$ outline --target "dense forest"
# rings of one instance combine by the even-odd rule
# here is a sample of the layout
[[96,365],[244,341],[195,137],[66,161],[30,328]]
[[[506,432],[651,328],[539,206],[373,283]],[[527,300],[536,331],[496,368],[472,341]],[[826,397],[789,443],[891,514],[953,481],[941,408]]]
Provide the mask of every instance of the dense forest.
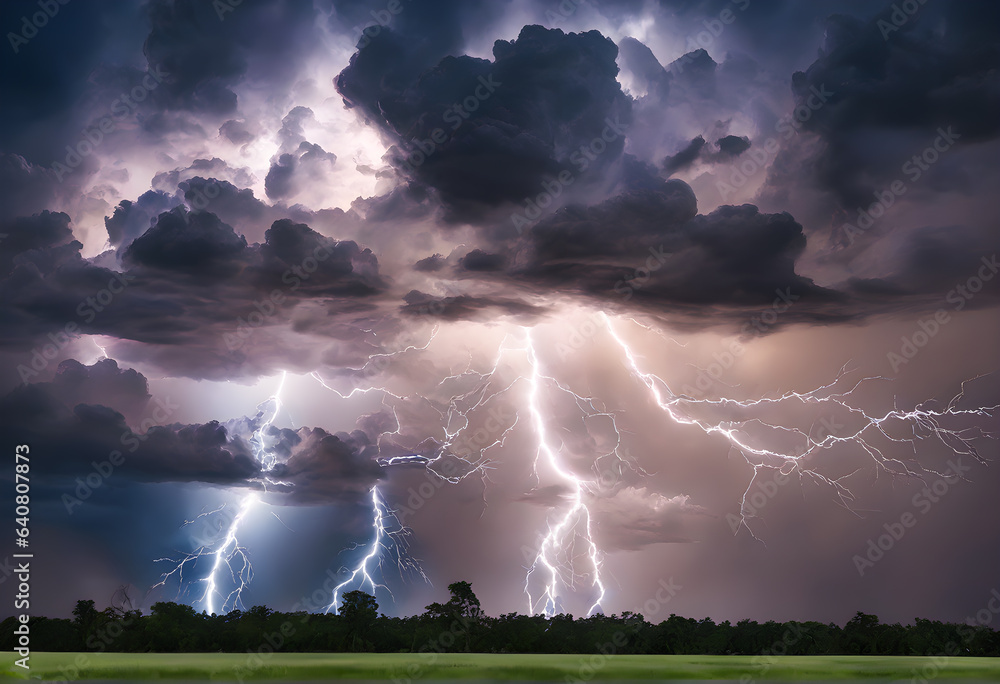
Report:
[[[360,591],[346,592],[338,614],[279,613],[262,606],[220,615],[199,614],[190,606],[167,602],[154,603],[148,616],[126,604],[98,611],[93,600],[78,600],[71,619],[32,618],[29,623],[32,649],[38,651],[180,652],[238,652],[269,653],[275,651],[352,652],[432,652],[662,654],[821,655],[838,654],[1000,656],[1000,633],[985,626],[972,626],[917,619],[913,625],[881,624],[876,616],[859,613],[842,627],[816,622],[714,622],[708,618],[697,620],[674,615],[654,625],[635,613],[577,619],[569,615],[529,616],[512,613],[494,617],[485,616],[469,582],[458,582],[449,586],[451,597],[447,603],[432,603],[422,615],[400,618],[380,615],[375,597]],[[8,652],[14,648],[15,619],[3,620],[0,647]]]

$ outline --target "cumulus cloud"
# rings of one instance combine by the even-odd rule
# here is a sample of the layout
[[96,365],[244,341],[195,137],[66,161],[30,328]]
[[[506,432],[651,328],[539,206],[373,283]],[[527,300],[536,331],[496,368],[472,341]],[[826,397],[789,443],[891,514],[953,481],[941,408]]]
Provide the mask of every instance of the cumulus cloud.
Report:
[[[780,318],[718,385],[759,385],[762,367],[777,394],[811,380],[825,345],[878,374],[909,320],[941,308],[949,291],[996,262],[997,79],[996,8],[984,2],[929,4],[897,27],[888,9],[858,0],[820,0],[815,3],[611,0],[562,12],[530,1],[408,3],[386,19],[384,2],[249,0],[220,15],[218,4],[182,0],[64,6],[0,77],[11,104],[0,111],[0,353],[11,363],[0,396],[0,436],[52,456],[39,465],[39,497],[56,498],[116,450],[125,453],[89,534],[150,501],[160,506],[164,539],[190,514],[184,502],[267,487],[266,501],[306,516],[329,504],[345,546],[365,535],[373,485],[405,498],[424,476],[484,473],[445,491],[413,521],[434,554],[444,533],[463,572],[501,572],[476,565],[480,528],[451,528],[455,505],[502,512],[504,532],[489,544],[528,538],[505,515],[546,517],[572,500],[572,489],[531,467],[537,433],[523,407],[529,373],[527,327],[546,376],[537,397],[568,469],[584,475],[615,445],[638,442],[650,473],[629,472],[614,490],[586,493],[601,552],[642,551],[656,544],[710,540],[726,494],[746,487],[688,435],[660,434],[653,407],[605,334],[567,326],[598,311],[699,338],[680,354],[641,344],[641,362],[670,378],[704,378],[727,357],[713,346],[763,309],[782,304]],[[978,373],[990,339],[980,311],[997,306],[996,290],[984,286],[920,359],[947,374]],[[836,232],[950,126],[959,136],[868,231],[838,242]],[[293,410],[236,386],[287,373]],[[930,380],[906,376],[897,383],[900,402],[917,395]],[[697,39],[725,7],[736,17],[708,41]],[[4,25],[16,26],[26,11],[17,2],[0,5]],[[31,365],[56,339],[66,347],[38,370]],[[165,77],[125,106],[151,69]],[[82,157],[65,175],[52,170],[69,153]],[[675,440],[677,458],[664,458],[654,441]],[[481,435],[485,444],[510,437],[476,464]],[[163,388],[179,388],[189,402],[178,410]],[[94,142],[101,120],[110,115],[115,129]],[[718,186],[753,168],[725,197]],[[717,554],[747,562],[742,547]],[[580,401],[600,414],[580,421]],[[550,373],[583,395],[547,383]],[[309,560],[327,567],[325,548]],[[113,358],[90,362],[102,347]]]
[[690,496],[684,495],[668,497],[643,487],[626,487],[618,490],[612,495],[598,497],[595,501],[593,514],[602,548],[610,550],[636,550],[652,544],[663,543],[690,543],[698,540],[699,529],[711,515],[708,510],[690,502]]
[[[515,41],[497,41],[493,49],[493,62],[466,56],[445,58],[424,73],[411,73],[415,68],[407,53],[414,49],[407,38],[387,29],[363,46],[336,80],[344,99],[380,127],[395,144],[389,154],[399,172],[436,189],[455,216],[473,216],[485,209],[539,194],[544,182],[564,171],[578,173],[585,160],[588,170],[577,182],[597,182],[620,159],[624,145],[623,129],[631,122],[631,104],[617,83],[616,45],[598,33],[569,34],[536,26],[526,26]],[[612,138],[598,157],[584,159],[579,149],[602,137]]]

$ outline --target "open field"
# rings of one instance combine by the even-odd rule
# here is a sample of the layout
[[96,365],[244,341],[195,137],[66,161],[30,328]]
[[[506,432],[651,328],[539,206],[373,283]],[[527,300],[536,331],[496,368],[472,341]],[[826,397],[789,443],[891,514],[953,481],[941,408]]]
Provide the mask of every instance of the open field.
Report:
[[[859,656],[788,656],[768,659],[769,668],[761,657],[742,656],[649,656],[436,654],[332,654],[301,653],[269,655],[216,654],[33,653],[31,657],[31,679],[72,680],[75,668],[80,679],[261,680],[353,679],[358,680],[419,680],[472,679],[549,681],[586,681],[644,679],[758,681],[811,681],[853,679],[909,680],[920,676],[941,681],[956,679],[1000,682],[1000,659],[982,658],[873,657]],[[13,671],[14,653],[0,654],[0,677],[19,677]]]

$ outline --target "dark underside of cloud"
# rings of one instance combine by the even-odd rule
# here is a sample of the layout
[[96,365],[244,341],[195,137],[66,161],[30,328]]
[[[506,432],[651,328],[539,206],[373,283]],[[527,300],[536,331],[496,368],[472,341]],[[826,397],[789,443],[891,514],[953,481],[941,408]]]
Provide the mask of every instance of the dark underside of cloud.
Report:
[[[818,482],[801,475],[753,519],[774,527],[775,555],[740,534],[734,542],[721,519],[756,493],[767,470],[717,432],[702,438],[695,420],[674,426],[644,376],[602,331],[563,359],[571,323],[597,311],[610,314],[642,366],[688,389],[711,376],[710,395],[789,391],[850,359],[881,377],[889,350],[920,332],[935,338],[885,392],[907,407],[954,380],[972,406],[993,376],[961,386],[969,367],[987,360],[997,305],[996,162],[1000,137],[1000,4],[983,0],[871,3],[864,0],[606,0],[599,2],[292,0],[66,2],[29,41],[7,51],[0,89],[0,441],[32,446],[32,500],[59,513],[46,544],[78,543],[82,578],[138,583],[198,507],[251,493],[307,522],[280,528],[280,553],[261,552],[263,574],[294,556],[298,577],[274,583],[295,592],[356,555],[371,533],[372,492],[385,491],[385,511],[416,496],[415,548],[446,572],[473,573],[504,587],[524,567],[496,550],[530,543],[582,496],[599,552],[626,571],[610,595],[673,564],[691,571],[697,543],[726,535],[726,544],[702,544],[688,606],[772,614],[812,600],[836,617],[849,597],[909,612],[913,596],[883,596],[895,561],[927,586],[954,572],[954,558],[931,562],[917,537],[956,542],[950,550],[988,560],[965,567],[972,580],[921,597],[930,612],[951,615],[998,562],[980,540],[955,534],[988,496],[972,490],[948,501],[864,585],[842,578],[853,550],[811,492],[879,472],[862,447],[859,467],[824,452],[838,480]],[[542,462],[547,448],[582,477],[620,456],[613,486],[578,487]],[[726,356],[708,345],[758,335],[744,364],[715,377]],[[0,26],[15,32],[42,6],[35,0],[0,2]],[[904,184],[868,228],[845,233],[898,180]],[[684,354],[661,353],[652,332],[698,339]],[[718,410],[735,424],[757,409],[712,400],[690,410]],[[68,519],[61,508],[97,476],[101,491]],[[928,334],[926,320],[955,300],[958,323]],[[292,400],[263,400],[267,379],[286,376]],[[761,421],[740,428],[756,446],[756,429],[785,409],[762,400]],[[833,408],[838,402],[802,400],[789,416]],[[879,535],[881,500],[862,516]],[[896,422],[877,438],[899,448]],[[773,310],[775,323],[758,329],[748,323]],[[980,288],[959,300],[945,299],[971,283]],[[985,417],[962,414],[963,428]]]
[[[145,377],[133,370],[120,370],[114,360],[106,359],[87,367],[75,361],[61,362],[52,381],[19,386],[0,399],[0,440],[30,444],[35,453],[60,455],[37,460],[36,474],[50,487],[62,482],[70,492],[77,478],[115,475],[116,487],[129,482],[199,483],[243,487],[271,491],[282,503],[311,504],[361,500],[382,474],[374,437],[360,429],[347,433],[330,434],[320,428],[280,429],[264,425],[263,412],[249,419],[222,424],[217,421],[186,425],[171,421],[180,407],[168,397],[150,398]],[[253,449],[259,431],[268,451],[281,460],[271,468],[264,468]]]
[[[630,37],[618,46],[596,31],[577,33],[526,25],[515,40],[496,40],[491,61],[458,54],[460,28],[454,22],[437,25],[420,9],[365,40],[335,82],[346,103],[384,136],[401,186],[364,204],[372,232],[429,212],[444,219],[442,235],[457,221],[469,222],[477,241],[458,256],[431,255],[411,262],[415,271],[459,289],[443,296],[421,287],[396,291],[371,250],[353,240],[335,240],[307,227],[321,214],[267,203],[239,184],[248,180],[220,159],[197,159],[190,166],[157,173],[151,190],[112,209],[104,222],[114,255],[84,260],[72,234],[72,216],[38,210],[53,181],[46,171],[15,155],[4,154],[2,171],[16,201],[0,229],[1,312],[7,322],[0,340],[7,349],[28,350],[70,321],[83,333],[106,335],[147,347],[157,364],[183,376],[225,378],[273,369],[281,336],[260,335],[250,344],[226,344],[242,319],[260,313],[262,330],[328,331],[338,336],[357,322],[418,314],[454,320],[510,315],[526,321],[544,315],[544,295],[579,297],[586,305],[734,326],[784,293],[796,302],[780,323],[851,320],[912,306],[928,290],[915,281],[941,283],[975,262],[973,251],[934,241],[933,231],[912,239],[908,267],[881,279],[852,279],[838,289],[819,287],[795,270],[806,243],[806,230],[788,213],[763,213],[755,205],[723,206],[703,215],[688,184],[662,178],[697,164],[714,165],[753,152],[749,137],[729,134],[690,138],[657,168],[624,152],[636,109],[656,100],[666,106],[683,96],[726,99],[715,90],[733,62],[716,63],[700,48],[664,69],[644,44]],[[853,154],[866,128],[902,127],[930,132],[947,123],[962,133],[961,145],[992,139],[997,132],[997,44],[986,42],[963,58],[957,36],[981,30],[971,10],[949,7],[946,37],[935,50],[917,20],[885,41],[879,21],[831,17],[822,55],[789,83],[801,103],[815,90],[838,82],[831,100],[803,125],[825,142],[814,164],[819,179],[848,204],[870,190],[850,185],[881,168]],[[307,13],[283,5],[277,15],[252,6],[220,23],[197,4],[158,2],[149,7],[151,30],[143,51],[151,64],[165,64],[173,80],[154,93],[159,113],[221,117],[216,126],[232,141],[247,142],[254,126],[234,117],[233,87],[249,76],[279,83],[286,72],[268,56],[298,54],[316,39]],[[337,157],[305,139],[305,126],[317,118],[309,107],[293,107],[284,118],[265,186],[271,200],[293,195],[335,166]],[[639,105],[618,85],[619,62],[646,88]],[[243,46],[266,21],[274,35],[250,53]],[[352,211],[333,218],[362,235],[365,222]],[[112,306],[87,303],[86,294],[116,289]],[[931,242],[951,254],[936,265],[921,256]],[[495,288],[488,296],[461,291],[469,283]],[[210,26],[223,31],[225,40],[207,40]],[[970,228],[977,248],[991,244]],[[435,35],[414,41],[415,31],[429,31]],[[198,209],[205,196],[213,197],[210,209]],[[272,294],[283,301],[269,315]],[[547,210],[537,200],[552,194]]]

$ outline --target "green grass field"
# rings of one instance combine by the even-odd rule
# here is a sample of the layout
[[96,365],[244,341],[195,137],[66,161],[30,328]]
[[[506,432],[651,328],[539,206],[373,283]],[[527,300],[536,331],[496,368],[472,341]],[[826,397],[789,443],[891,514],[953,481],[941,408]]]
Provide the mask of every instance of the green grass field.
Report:
[[[36,653],[31,655],[31,679],[59,680],[86,679],[155,679],[237,681],[241,679],[287,681],[317,679],[387,680],[396,677],[403,681],[469,679],[557,681],[591,681],[636,679],[739,680],[745,675],[759,684],[768,681],[814,681],[858,678],[908,681],[917,676],[944,681],[956,679],[1000,682],[1000,658],[951,658],[946,660],[918,657],[791,656],[771,659],[767,670],[761,658],[745,656],[611,656],[448,654],[283,654],[255,656],[248,654],[198,654]],[[13,671],[14,653],[0,654],[3,678],[24,678]]]

